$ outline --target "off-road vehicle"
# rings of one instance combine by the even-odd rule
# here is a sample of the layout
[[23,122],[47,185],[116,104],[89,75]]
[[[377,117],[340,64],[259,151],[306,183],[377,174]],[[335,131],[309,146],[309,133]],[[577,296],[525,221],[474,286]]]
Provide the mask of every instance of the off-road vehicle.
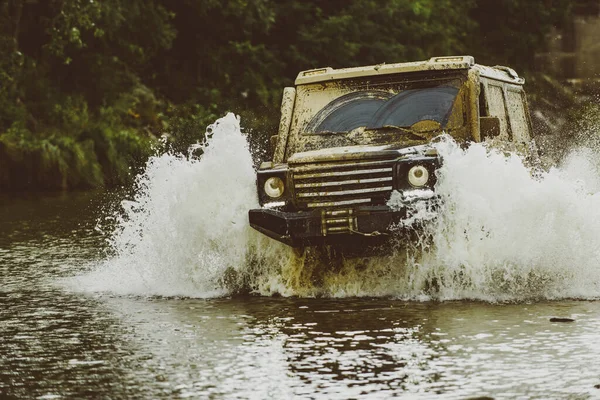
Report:
[[[441,161],[430,141],[444,132],[460,143],[479,142],[487,139],[516,144],[527,144],[531,138],[531,124],[522,80],[513,69],[505,67],[488,67],[476,64],[471,56],[432,58],[426,61],[340,69],[324,68],[300,72],[293,87],[284,88],[279,133],[272,137],[274,148],[272,161],[263,162],[257,173],[258,194],[261,208],[248,211],[250,225],[267,236],[294,247],[342,243],[358,238],[385,235],[394,224],[406,217],[407,207],[415,202],[428,201],[435,195],[436,171]],[[389,207],[388,202],[393,193],[401,198],[403,206]]]

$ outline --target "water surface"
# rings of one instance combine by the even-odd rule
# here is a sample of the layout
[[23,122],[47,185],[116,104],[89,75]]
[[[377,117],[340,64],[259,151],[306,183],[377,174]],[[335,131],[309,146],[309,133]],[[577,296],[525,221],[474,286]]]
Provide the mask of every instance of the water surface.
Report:
[[[251,296],[202,299],[185,297],[119,296],[109,293],[80,290],[63,285],[63,278],[83,274],[106,255],[106,236],[93,229],[110,195],[99,192],[43,196],[1,197],[0,207],[0,395],[15,398],[287,398],[465,398],[483,396],[498,398],[598,398],[600,391],[593,386],[600,384],[600,302],[575,300],[492,303],[468,301],[429,302],[403,301],[392,298],[290,298]],[[571,323],[551,323],[549,319],[556,316],[576,319]]]

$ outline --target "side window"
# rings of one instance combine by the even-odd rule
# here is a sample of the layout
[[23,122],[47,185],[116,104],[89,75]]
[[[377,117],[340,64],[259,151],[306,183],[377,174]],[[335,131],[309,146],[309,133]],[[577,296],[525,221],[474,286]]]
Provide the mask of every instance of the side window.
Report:
[[480,92],[478,102],[479,100],[479,113],[480,117],[484,117],[489,116],[488,108],[485,95],[486,93],[485,85],[482,83],[480,83]]
[[510,122],[511,130],[513,134],[513,140],[516,142],[527,142],[529,139],[529,130],[528,121],[524,105],[523,93],[519,91],[508,90],[507,109]]
[[504,103],[504,96],[503,91],[501,86],[489,84],[488,87],[488,102],[489,112],[490,116],[495,116],[499,118],[500,122],[500,137],[508,138],[508,132],[507,117],[505,108]]

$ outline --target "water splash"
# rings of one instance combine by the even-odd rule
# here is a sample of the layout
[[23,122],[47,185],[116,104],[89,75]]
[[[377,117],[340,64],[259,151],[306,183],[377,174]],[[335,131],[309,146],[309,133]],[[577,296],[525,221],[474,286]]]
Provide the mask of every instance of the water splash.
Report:
[[99,265],[93,273],[81,278],[80,283],[89,290],[108,291],[123,294],[158,295],[176,295],[200,297],[210,297],[226,294],[222,281],[226,270],[244,265],[248,244],[249,228],[247,222],[247,209],[257,206],[254,169],[246,138],[241,132],[238,119],[231,113],[209,126],[210,139],[195,148],[203,153],[201,157],[165,154],[150,159],[143,174],[137,178],[135,197],[122,203],[123,212],[116,215],[117,228],[110,238],[110,246],[116,255]]
[[411,235],[395,237],[392,249],[376,256],[349,257],[332,249],[297,252],[252,230],[247,223],[247,210],[258,206],[252,158],[237,118],[230,114],[211,125],[211,138],[198,148],[204,153],[199,157],[166,154],[150,159],[145,171],[138,179],[134,199],[123,202],[123,212],[117,215],[117,228],[109,241],[115,255],[105,260],[90,273],[74,280],[81,289],[123,294],[207,297],[226,295],[241,288],[263,295],[275,294],[309,296],[391,296],[417,300],[474,298],[493,301],[572,297],[591,298],[600,297],[600,164],[596,154],[588,150],[575,151],[563,166],[546,172],[533,172],[518,155],[501,152],[478,143],[464,150],[448,139],[435,145],[444,162],[438,173],[436,192],[441,198],[433,220],[430,209],[418,209],[404,225],[413,225],[426,220],[421,229]]
[[436,286],[440,298],[462,298],[467,297],[497,300],[533,298],[596,297],[600,295],[600,180],[598,173],[598,157],[589,150],[574,151],[561,168],[552,168],[548,172],[532,171],[517,154],[506,154],[479,144],[464,150],[451,141],[446,141],[437,147],[445,163],[439,171],[437,191],[442,197],[438,218],[428,229],[434,246],[421,260],[416,280]]

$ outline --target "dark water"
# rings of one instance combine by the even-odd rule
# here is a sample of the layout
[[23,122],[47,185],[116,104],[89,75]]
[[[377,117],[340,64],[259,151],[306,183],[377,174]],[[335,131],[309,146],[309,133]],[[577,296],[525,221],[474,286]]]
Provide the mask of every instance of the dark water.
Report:
[[[600,333],[600,302],[583,301],[501,304],[463,301],[451,302],[404,302],[392,299],[295,299],[250,297],[213,299],[120,297],[107,294],[75,292],[61,284],[61,279],[83,273],[105,256],[105,238],[93,228],[109,196],[101,192],[48,196],[0,197],[0,396],[7,398],[265,398],[467,398],[481,396],[510,399],[521,398],[600,398]],[[576,320],[570,323],[551,323],[550,317],[569,317]]]

